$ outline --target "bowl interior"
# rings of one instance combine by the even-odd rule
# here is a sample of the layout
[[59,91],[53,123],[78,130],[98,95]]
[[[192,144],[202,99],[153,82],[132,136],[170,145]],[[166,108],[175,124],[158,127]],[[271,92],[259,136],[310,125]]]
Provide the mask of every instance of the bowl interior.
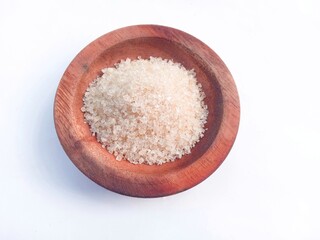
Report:
[[[223,110],[222,97],[220,86],[213,72],[210,70],[212,66],[208,66],[200,57],[179,43],[158,37],[142,37],[124,41],[117,44],[110,48],[100,52],[92,62],[82,66],[85,70],[81,80],[81,84],[77,85],[75,101],[72,104],[73,111],[79,116],[77,119],[77,125],[80,130],[85,133],[86,140],[95,146],[95,151],[99,151],[99,155],[103,157],[108,162],[108,166],[125,171],[135,172],[141,174],[166,174],[188,166],[194,162],[202,156],[214,141],[221,123]],[[179,62],[188,69],[194,69],[197,75],[197,79],[201,84],[206,95],[205,102],[208,107],[209,113],[206,125],[205,126],[206,130],[204,136],[196,146],[192,149],[191,154],[186,155],[175,161],[158,166],[154,165],[150,166],[145,164],[137,165],[132,164],[125,160],[119,161],[115,160],[115,157],[102,147],[92,135],[87,124],[84,121],[84,117],[81,111],[83,96],[89,84],[98,76],[102,74],[101,69],[113,66],[121,60],[126,58],[135,59],[138,57],[145,58],[151,57],[160,57],[166,59],[171,59],[175,62]]]

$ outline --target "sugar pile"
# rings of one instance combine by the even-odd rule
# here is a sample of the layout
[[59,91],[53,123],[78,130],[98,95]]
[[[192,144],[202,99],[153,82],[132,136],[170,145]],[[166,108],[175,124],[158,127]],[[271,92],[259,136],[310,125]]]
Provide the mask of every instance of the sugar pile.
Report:
[[205,130],[204,126],[208,115],[207,107],[203,102],[205,95],[202,90],[201,84],[197,83],[195,71],[187,70],[180,64],[165,59],[150,57],[150,59],[124,60],[112,67],[103,69],[103,75],[94,80],[89,86],[83,98],[84,105],[81,109],[84,113],[85,120],[90,126],[90,130],[97,139],[110,153],[114,154],[117,160],[125,159],[135,164],[161,164],[181,158],[184,154],[188,154],[203,135]]

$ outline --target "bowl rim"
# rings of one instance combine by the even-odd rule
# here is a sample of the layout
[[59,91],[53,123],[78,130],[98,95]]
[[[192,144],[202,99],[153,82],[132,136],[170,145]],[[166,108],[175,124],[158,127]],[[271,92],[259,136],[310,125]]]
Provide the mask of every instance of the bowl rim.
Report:
[[[70,159],[81,172],[98,184],[108,189],[121,194],[138,197],[158,197],[170,195],[186,190],[195,186],[207,178],[220,166],[227,156],[233,145],[236,138],[239,126],[240,116],[240,106],[238,93],[232,76],[226,65],[214,51],[201,41],[191,35],[180,30],[169,27],[158,25],[134,25],[115,30],[103,35],[90,43],[77,54],[65,71],[58,86],[54,102],[54,121],[57,134],[61,144]],[[100,159],[101,156],[94,151],[102,151],[92,146],[92,141],[96,141],[94,137],[90,139],[83,137],[87,134],[77,128],[77,120],[79,123],[79,115],[72,108],[72,103],[77,90],[76,86],[81,79],[81,76],[86,73],[90,64],[94,62],[98,55],[106,49],[128,40],[145,37],[157,37],[182,45],[202,61],[211,67],[210,71],[214,73],[220,88],[222,96],[223,114],[219,130],[214,140],[208,149],[202,156],[189,166],[177,170],[164,175],[149,175],[147,180],[145,175],[138,172],[131,172],[126,169],[120,169]],[[134,184],[138,184],[142,188],[155,183],[155,187],[149,187],[148,191],[135,187],[131,188]],[[189,175],[196,171],[196,176]]]

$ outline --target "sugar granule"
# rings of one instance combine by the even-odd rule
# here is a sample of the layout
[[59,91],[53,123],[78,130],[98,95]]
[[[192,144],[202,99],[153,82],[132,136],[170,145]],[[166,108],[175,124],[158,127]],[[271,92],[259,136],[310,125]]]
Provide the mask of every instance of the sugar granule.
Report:
[[119,160],[125,159],[135,164],[162,164],[180,158],[185,154],[189,154],[191,150],[204,134],[205,130],[204,126],[208,115],[207,107],[203,101],[205,97],[201,84],[197,82],[195,70],[188,70],[180,64],[166,59],[152,57],[148,59],[124,60],[114,66],[102,70],[103,75],[95,79],[89,86],[83,97],[84,106],[80,109],[84,112],[85,121],[90,125],[91,131],[102,145]]

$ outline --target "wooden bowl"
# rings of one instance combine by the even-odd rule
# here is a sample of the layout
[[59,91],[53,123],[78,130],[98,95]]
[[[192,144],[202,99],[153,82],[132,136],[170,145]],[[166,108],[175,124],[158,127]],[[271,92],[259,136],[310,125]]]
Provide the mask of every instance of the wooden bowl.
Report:
[[[174,194],[190,188],[204,180],[216,170],[226,157],[230,150],[236,137],[238,129],[240,112],[239,100],[235,84],[227,67],[213,50],[196,38],[182,31],[168,27],[153,25],[138,25],[119,29],[104,35],[92,42],[80,52],[70,64],[62,77],[56,93],[54,108],[55,127],[60,141],[65,151],[74,164],[88,177],[98,184],[108,189],[121,194],[139,197],[159,197]],[[90,132],[88,125],[84,121],[84,116],[81,110],[83,96],[90,82],[94,80],[97,76],[102,74],[101,69],[112,66],[121,60],[127,58],[136,59],[139,55],[143,58],[160,57],[181,63],[188,69],[194,69],[206,95],[205,102],[208,106],[209,112],[205,135],[193,149],[191,153],[175,161],[161,165],[134,165],[125,160],[117,161],[113,155],[107,152]]]

